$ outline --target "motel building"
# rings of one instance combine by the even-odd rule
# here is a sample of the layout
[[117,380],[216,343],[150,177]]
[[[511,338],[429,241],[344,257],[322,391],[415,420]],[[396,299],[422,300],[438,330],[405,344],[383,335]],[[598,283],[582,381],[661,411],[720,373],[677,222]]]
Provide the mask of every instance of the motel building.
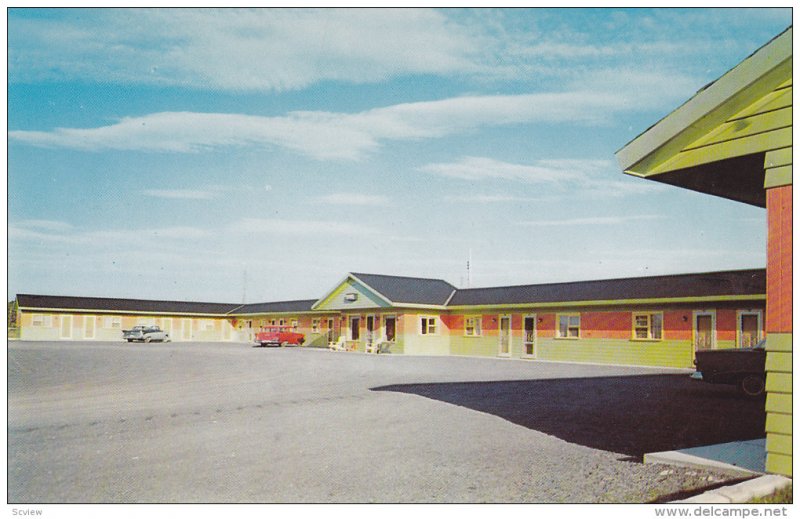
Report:
[[458,289],[444,280],[356,273],[349,274],[320,299],[238,305],[229,304],[54,296],[21,294],[16,297],[21,340],[122,340],[122,330],[137,325],[157,325],[169,333],[173,341],[250,343],[261,328],[288,327],[306,335],[305,347],[328,348],[333,342],[345,351],[421,355],[459,355],[686,368],[691,368],[695,349],[752,346],[764,336],[766,277],[765,269],[749,270],[501,287]]
[[326,348],[333,344],[346,351],[418,355],[454,355],[685,368],[691,368],[696,349],[748,347],[767,337],[767,471],[788,475],[792,474],[792,217],[792,28],[788,29],[617,152],[622,169],[629,174],[765,208],[768,228],[766,269],[758,269],[500,287],[458,289],[444,280],[357,273],[348,274],[319,299],[251,304],[227,304],[18,294],[16,301],[20,340],[121,340],[123,330],[138,324],[155,324],[169,332],[173,341],[249,342],[262,327],[285,326],[306,334],[305,347]]

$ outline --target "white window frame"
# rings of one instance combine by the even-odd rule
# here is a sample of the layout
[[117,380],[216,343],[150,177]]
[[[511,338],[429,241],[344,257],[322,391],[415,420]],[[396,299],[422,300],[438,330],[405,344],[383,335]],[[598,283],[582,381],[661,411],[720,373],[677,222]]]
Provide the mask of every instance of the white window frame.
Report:
[[434,336],[438,335],[438,317],[434,316],[429,316],[420,316],[419,322],[420,326],[419,331],[421,335],[430,336]]
[[[199,330],[204,332],[213,331],[215,330],[215,325],[214,320],[210,319],[204,319],[200,321],[199,326]],[[249,322],[252,323],[252,321]]]
[[34,327],[48,328],[52,328],[52,315],[42,314],[32,314],[31,321],[31,326]]
[[741,343],[742,327],[742,315],[757,315],[758,337],[758,342],[764,338],[763,319],[763,312],[759,309],[747,309],[745,310],[737,310],[737,318],[736,341],[736,347],[742,347]]
[[103,329],[122,329],[122,316],[105,316],[103,322]]
[[320,318],[312,318],[311,323],[311,332],[314,333],[319,333],[320,329],[320,322],[321,322]]
[[[464,315],[464,337],[482,337],[482,315]],[[468,326],[470,321],[472,321],[472,326]],[[472,329],[470,334],[470,328]]]
[[297,331],[297,330],[299,326],[299,320],[297,319],[291,319],[290,322],[290,328],[291,326],[292,330]]
[[[556,339],[571,340],[577,340],[581,338],[581,313],[557,313],[556,316],[556,322],[555,337]],[[569,330],[576,327],[570,325],[570,320],[573,316],[578,318],[577,332],[578,332],[576,336],[569,335]],[[560,323],[562,317],[568,317],[567,326],[567,335],[562,337],[561,332],[561,328]]]
[[[632,340],[637,341],[659,341],[664,340],[664,319],[663,312],[659,311],[640,311],[638,312],[632,312]],[[659,315],[661,320],[660,335],[659,337],[653,337],[653,316]],[[647,333],[647,337],[637,337],[637,330],[641,328],[646,328]],[[645,326],[637,325],[637,317],[644,317],[648,320]]]

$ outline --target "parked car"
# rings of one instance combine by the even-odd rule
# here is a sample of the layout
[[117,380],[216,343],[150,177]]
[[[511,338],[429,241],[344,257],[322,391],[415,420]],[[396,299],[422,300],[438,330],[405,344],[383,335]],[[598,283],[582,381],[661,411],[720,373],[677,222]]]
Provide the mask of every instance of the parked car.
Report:
[[272,327],[263,330],[256,334],[255,338],[256,346],[274,346],[297,345],[302,345],[305,341],[305,334],[299,333],[288,327]]
[[765,370],[766,352],[765,347],[766,341],[762,340],[753,347],[715,350],[697,350],[696,355],[696,372],[691,375],[692,379],[710,383],[736,385],[741,393],[753,397],[762,395],[765,390]]
[[143,326],[136,326],[129,330],[123,330],[123,339],[129,342],[136,341],[146,342],[148,343],[152,341],[170,342],[169,334],[160,329],[158,326]]

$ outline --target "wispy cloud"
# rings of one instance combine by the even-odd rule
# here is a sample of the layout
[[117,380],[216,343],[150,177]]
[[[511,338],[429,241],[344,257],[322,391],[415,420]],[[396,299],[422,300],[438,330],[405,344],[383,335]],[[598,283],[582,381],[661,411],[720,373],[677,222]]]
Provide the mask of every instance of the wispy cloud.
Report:
[[478,194],[476,195],[447,195],[443,198],[448,201],[455,202],[486,204],[497,203],[520,202],[530,202],[543,201],[549,199],[546,197],[523,197],[511,195],[500,195]]
[[612,161],[595,159],[555,159],[539,160],[529,164],[511,163],[487,157],[473,157],[467,156],[452,162],[427,164],[417,169],[422,172],[471,182],[500,180],[510,182],[551,186],[556,189],[547,192],[547,196],[534,198],[500,195],[475,195],[463,196],[449,195],[448,200],[485,203],[497,202],[535,200],[547,200],[567,191],[573,196],[577,194],[588,197],[616,197],[645,194],[663,190],[666,186],[636,179],[621,178]]
[[382,206],[390,203],[389,197],[381,195],[371,195],[360,193],[343,193],[333,193],[317,197],[313,200],[323,203],[337,205],[350,205],[373,206]]
[[228,232],[252,235],[268,235],[272,234],[281,235],[307,236],[312,235],[359,235],[374,234],[378,232],[375,228],[362,224],[328,220],[301,220],[245,218],[230,224]]
[[81,11],[79,15],[55,19],[15,19],[9,33],[9,76],[12,81],[74,79],[244,91],[282,91],[301,88],[320,81],[337,80],[358,83],[383,81],[391,77],[410,73],[436,74],[473,72],[480,68],[485,38],[476,30],[450,20],[443,12],[427,9],[172,9],[150,10],[110,9]]
[[291,112],[284,116],[271,117],[224,113],[164,112],[125,118],[113,124],[95,128],[57,128],[51,131],[13,130],[8,135],[12,140],[42,147],[59,147],[90,151],[107,150],[130,150],[185,153],[225,147],[262,146],[277,146],[321,159],[356,159],[387,141],[403,141],[442,137],[488,127],[549,122],[567,122],[584,125],[603,125],[614,112],[635,110],[641,106],[636,94],[598,91],[561,92],[517,95],[465,96],[433,101],[398,104],[356,113],[342,113],[313,111]]
[[632,215],[634,216],[616,217],[596,217],[578,218],[555,220],[532,220],[515,222],[516,225],[532,227],[580,226],[597,225],[618,225],[634,222],[662,219],[664,216],[656,215]]
[[175,199],[198,200],[207,200],[214,197],[214,193],[209,191],[197,190],[173,189],[148,189],[143,192],[144,195],[158,198]]
[[594,173],[608,165],[608,161],[580,160],[542,160],[530,165],[511,163],[485,157],[473,157],[467,156],[455,162],[430,164],[420,167],[420,171],[448,177],[466,180],[483,180],[494,179],[533,183],[561,183],[586,178],[587,175]]

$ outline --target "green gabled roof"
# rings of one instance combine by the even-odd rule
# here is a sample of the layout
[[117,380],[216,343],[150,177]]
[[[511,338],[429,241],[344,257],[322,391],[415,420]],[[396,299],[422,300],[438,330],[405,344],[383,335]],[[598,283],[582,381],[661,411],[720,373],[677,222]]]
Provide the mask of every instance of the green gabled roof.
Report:
[[[616,156],[621,167],[628,174],[764,207],[764,156],[766,151],[791,144],[792,26],[763,46],[717,80],[705,86],[686,102],[616,152]],[[789,109],[769,111],[769,107],[763,107],[767,115],[758,122],[766,128],[749,127],[753,123],[742,114],[753,105],[780,95],[788,96]],[[721,142],[712,147],[705,141],[712,137],[722,138]],[[743,131],[750,138],[744,139],[738,135]]]

